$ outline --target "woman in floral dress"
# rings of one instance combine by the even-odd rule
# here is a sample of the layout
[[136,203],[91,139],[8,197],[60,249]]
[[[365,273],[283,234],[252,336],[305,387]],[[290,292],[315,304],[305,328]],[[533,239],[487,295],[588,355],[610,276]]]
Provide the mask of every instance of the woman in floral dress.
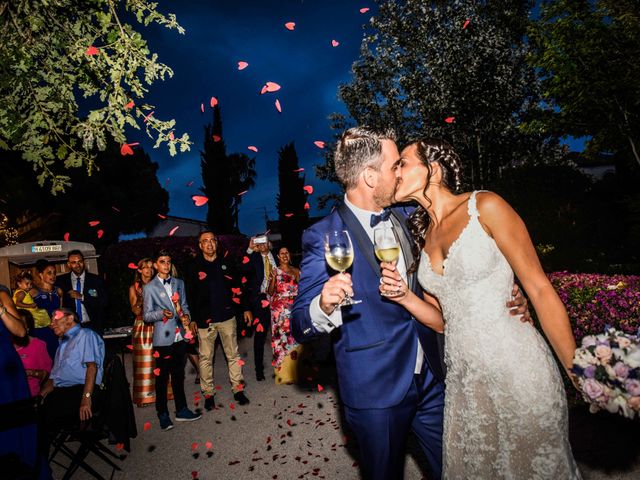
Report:
[[276,384],[292,384],[297,383],[299,370],[298,365],[302,348],[294,339],[291,333],[290,326],[291,309],[295,298],[298,292],[298,286],[300,275],[300,270],[290,264],[290,254],[286,246],[279,249],[277,257],[279,266],[271,272],[268,292],[270,296],[273,360],[272,364],[274,368]]

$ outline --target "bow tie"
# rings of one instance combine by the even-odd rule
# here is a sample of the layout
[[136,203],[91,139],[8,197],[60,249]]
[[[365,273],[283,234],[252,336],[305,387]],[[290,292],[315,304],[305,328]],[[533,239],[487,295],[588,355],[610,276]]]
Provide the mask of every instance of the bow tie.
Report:
[[170,277],[166,279],[163,279],[163,284],[165,285],[170,284],[171,279]]
[[388,220],[391,214],[391,210],[387,209],[384,209],[382,213],[378,215],[379,214],[372,214],[370,220],[370,225],[372,228],[379,224],[380,222]]

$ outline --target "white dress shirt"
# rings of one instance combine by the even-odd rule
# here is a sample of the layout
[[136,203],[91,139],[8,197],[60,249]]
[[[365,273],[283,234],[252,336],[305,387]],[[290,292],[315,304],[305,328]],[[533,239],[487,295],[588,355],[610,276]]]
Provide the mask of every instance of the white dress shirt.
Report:
[[[343,324],[342,320],[341,309],[338,307],[329,315],[323,312],[320,306],[320,295],[318,295],[311,301],[310,308],[310,317],[313,325],[319,332],[329,333]],[[370,226],[371,215],[383,213],[381,212],[373,212],[362,209],[352,204],[348,199],[346,193],[343,201],[356,217],[367,234],[371,242],[371,248],[374,249],[374,228]],[[424,359],[424,352],[418,339],[416,336],[417,348],[417,355],[414,373],[419,374],[422,368]],[[403,280],[407,283],[407,269],[402,250],[396,266]],[[392,227],[393,225],[390,219],[379,223],[379,225]],[[354,292],[356,297],[358,292]]]
[[[71,288],[79,293],[83,296],[85,277],[85,271],[78,277],[74,272],[71,272]],[[80,302],[82,317],[82,323],[86,323],[90,321],[89,313],[88,314],[84,304],[84,295]],[[80,290],[78,291],[76,287],[78,278],[80,279]],[[75,311],[75,299],[73,308]]]

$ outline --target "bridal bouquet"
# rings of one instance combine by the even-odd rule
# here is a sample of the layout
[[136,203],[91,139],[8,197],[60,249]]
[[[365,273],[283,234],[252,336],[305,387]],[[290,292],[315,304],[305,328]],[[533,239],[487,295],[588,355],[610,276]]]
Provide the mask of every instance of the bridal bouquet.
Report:
[[590,412],[594,412],[604,409],[612,413],[620,413],[626,417],[633,418],[640,413],[640,337],[626,334],[613,328],[606,328],[605,333],[597,335],[588,335],[582,339],[581,347],[577,349],[574,357],[572,371],[577,377],[583,398],[590,404]]

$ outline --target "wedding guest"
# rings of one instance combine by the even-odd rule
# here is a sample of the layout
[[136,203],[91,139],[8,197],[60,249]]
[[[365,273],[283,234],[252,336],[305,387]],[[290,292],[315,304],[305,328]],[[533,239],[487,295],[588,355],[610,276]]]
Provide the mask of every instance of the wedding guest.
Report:
[[159,371],[156,380],[156,409],[161,429],[165,431],[172,429],[173,425],[167,407],[167,384],[170,373],[176,410],[175,419],[179,422],[188,422],[197,420],[202,417],[188,409],[184,388],[185,351],[186,347],[185,338],[197,334],[197,325],[191,321],[183,281],[170,275],[172,264],[170,252],[161,250],[153,256],[154,265],[157,275],[144,286],[143,293],[143,318],[145,322],[154,323],[153,344],[159,355],[156,360],[156,367]]
[[300,271],[290,264],[290,253],[286,247],[280,247],[277,256],[279,266],[271,271],[268,290],[271,302],[270,308],[271,312],[273,363],[276,384],[297,384],[299,365],[298,359],[301,358],[302,346],[296,342],[291,333],[290,325],[291,311],[294,300],[297,295]]
[[132,332],[133,356],[133,403],[140,407],[155,403],[155,377],[153,373],[155,366],[155,360],[153,356],[153,339],[154,323],[144,323],[143,314],[143,288],[154,277],[153,262],[150,257],[139,260],[134,282],[129,289],[129,298],[132,312],[136,316]]
[[16,287],[13,294],[13,299],[17,308],[29,310],[34,321],[34,326],[30,329],[48,327],[51,323],[49,315],[47,311],[39,307],[29,292],[33,290],[33,277],[30,272],[25,270],[19,273],[16,277],[15,281]]
[[39,394],[41,386],[49,377],[52,366],[52,360],[47,351],[45,342],[37,338],[29,336],[28,333],[34,329],[34,319],[30,311],[23,309],[18,309],[21,318],[27,327],[27,335],[24,336],[12,335],[12,342],[19,355],[26,373],[31,395],[35,396]]
[[102,382],[105,350],[104,342],[98,334],[90,329],[82,328],[75,312],[67,308],[61,308],[53,311],[51,327],[60,340],[60,347],[57,352],[49,378],[41,387],[40,394],[43,400],[41,425],[42,429],[43,451],[47,453],[54,435],[62,428],[72,428],[92,418],[94,411],[100,408],[103,394],[99,386]]
[[254,356],[256,379],[260,381],[264,380],[264,346],[267,333],[270,327],[271,316],[267,291],[271,271],[277,267],[270,249],[270,245],[266,235],[251,238],[247,251],[249,256],[250,298],[255,326],[254,337]]
[[[27,336],[26,327],[20,318],[10,295],[9,289],[0,284],[0,405],[8,404],[31,397],[26,374],[19,356],[11,342],[11,335],[22,337]],[[37,431],[35,422],[25,425],[0,431],[0,463],[3,467],[3,475],[10,466],[18,468],[18,465],[25,466],[35,469],[36,465],[36,449]]]
[[[237,335],[237,325],[232,298],[234,297],[232,280],[238,278],[237,272],[233,271],[231,264],[227,264],[219,254],[217,237],[212,231],[204,231],[199,234],[198,241],[200,253],[188,266],[186,278],[188,296],[193,318],[197,325],[200,366],[200,386],[205,399],[205,409],[209,411],[215,407],[214,372],[214,355],[216,339],[219,335],[226,358],[231,386],[235,400],[242,406],[250,402],[244,392],[244,381],[242,373],[241,358],[238,350]],[[251,325],[252,315],[247,306],[244,310],[243,319],[247,326]],[[238,301],[243,302],[241,295]]]
[[[35,267],[38,280],[38,284],[31,289],[30,294],[39,308],[45,310],[50,318],[55,310],[63,306],[63,293],[61,289],[55,286],[56,280],[56,271],[55,266],[51,264],[45,259],[41,259],[36,262]],[[46,327],[35,328],[32,333],[34,337],[39,338],[46,343],[48,352],[50,357],[54,358],[59,345],[58,339],[51,329],[50,324]]]
[[102,335],[108,302],[107,291],[101,277],[86,270],[84,256],[80,250],[70,250],[67,255],[67,267],[71,271],[58,277],[58,285],[64,293],[63,304],[69,308],[74,308],[82,326],[90,328]]

